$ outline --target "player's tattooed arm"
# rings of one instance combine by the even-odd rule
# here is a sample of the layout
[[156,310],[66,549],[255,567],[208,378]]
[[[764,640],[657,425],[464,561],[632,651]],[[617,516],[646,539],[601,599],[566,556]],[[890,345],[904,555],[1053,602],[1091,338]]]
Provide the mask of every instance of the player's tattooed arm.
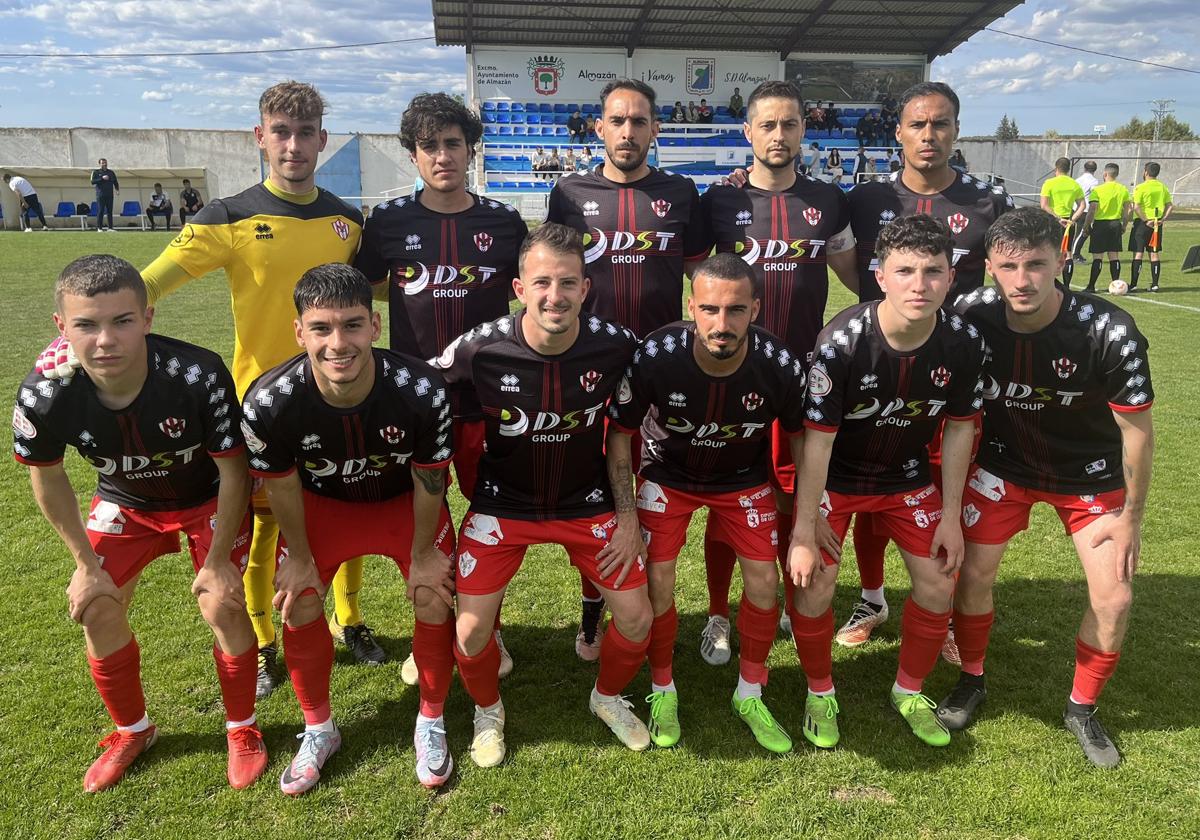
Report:
[[631,436],[618,430],[615,426],[610,426],[606,441],[606,459],[609,481],[612,491],[617,521],[617,525],[607,544],[597,554],[598,572],[607,585],[610,579],[612,588],[619,588],[624,582],[634,562],[647,557],[647,551],[641,533],[633,490]]
[[1151,409],[1135,412],[1112,412],[1122,437],[1122,451],[1126,499],[1120,515],[1109,518],[1094,534],[1090,544],[1093,549],[1109,541],[1114,542],[1117,555],[1117,579],[1122,582],[1130,581],[1136,572],[1140,557],[1141,526],[1151,479],[1154,442]]
[[121,594],[109,574],[102,568],[88,538],[75,494],[62,462],[55,465],[31,467],[31,481],[36,502],[46,519],[58,534],[75,561],[76,569],[67,590],[70,615],[73,620],[79,622],[88,606],[98,597],[106,596],[122,603]]
[[434,469],[428,468],[412,467],[412,475],[429,495],[439,495],[445,492],[447,476],[445,468],[438,468]]

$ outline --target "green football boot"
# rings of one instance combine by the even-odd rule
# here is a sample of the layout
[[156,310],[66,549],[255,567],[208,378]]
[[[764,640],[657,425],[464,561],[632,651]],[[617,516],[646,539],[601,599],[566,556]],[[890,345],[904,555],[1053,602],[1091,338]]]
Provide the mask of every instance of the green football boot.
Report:
[[650,707],[650,714],[648,725],[651,739],[657,747],[668,748],[677,745],[681,737],[681,730],[678,718],[678,693],[674,691],[661,691],[652,693],[645,698]]
[[917,737],[929,746],[938,747],[949,746],[951,739],[950,732],[935,713],[936,705],[931,699],[922,694],[910,694],[894,691],[890,692],[892,706],[901,714]]
[[735,712],[747,725],[760,745],[771,752],[786,753],[792,749],[792,740],[788,734],[777,722],[759,697],[750,697],[740,700],[735,692],[732,699],[732,705]]
[[807,740],[818,748],[829,749],[833,747],[840,741],[840,733],[837,720],[840,708],[834,694],[819,696],[809,693],[806,700],[803,733]]

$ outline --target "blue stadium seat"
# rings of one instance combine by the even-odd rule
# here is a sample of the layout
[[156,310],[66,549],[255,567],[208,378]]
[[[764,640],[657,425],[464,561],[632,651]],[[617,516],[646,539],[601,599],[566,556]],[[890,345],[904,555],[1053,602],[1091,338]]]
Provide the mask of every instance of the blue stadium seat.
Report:
[[54,216],[56,218],[69,218],[75,215],[76,207],[75,203],[68,201],[60,201]]
[[540,115],[536,113],[527,113],[526,118],[526,122],[531,125],[538,125],[543,121]]
[[600,109],[598,105],[590,103],[582,105],[582,115],[597,115],[600,113]]
[[503,137],[508,136],[512,136],[512,127],[507,125],[500,125],[499,128],[499,135]]
[[483,111],[496,111],[496,103],[490,100],[483,102],[482,107]]
[[555,127],[552,125],[542,125],[540,132],[541,136],[546,137],[550,137],[554,136],[555,132]]
[[527,132],[527,128],[525,125],[517,124],[512,126],[512,131],[514,136],[525,136]]
[[560,125],[555,127],[555,132],[556,136],[563,137],[568,137],[569,133],[565,125]]
[[497,102],[497,111],[510,111],[510,102],[503,100]]
[[566,125],[568,120],[571,119],[569,115],[565,113],[556,113],[554,116],[554,121],[556,125]]
[[510,105],[510,112],[524,112],[525,108],[523,104],[518,102],[511,102]]
[[540,109],[538,103],[530,103],[525,103],[525,110],[528,111],[536,112]]
[[92,201],[90,205],[89,214],[88,214],[90,218],[94,218],[98,216],[98,201]]
[[566,103],[555,103],[553,106],[554,113],[559,114],[568,114]]
[[496,122],[496,116],[494,111],[485,111],[480,114],[483,124],[491,124]]
[[538,109],[541,113],[546,114],[553,114],[553,105],[550,103],[546,103],[544,102],[539,104]]
[[503,125],[511,122],[511,115],[507,112],[498,112],[496,115],[496,122]]
[[570,103],[566,106],[567,108],[567,112],[572,114],[576,111],[581,109],[580,105],[576,103]]

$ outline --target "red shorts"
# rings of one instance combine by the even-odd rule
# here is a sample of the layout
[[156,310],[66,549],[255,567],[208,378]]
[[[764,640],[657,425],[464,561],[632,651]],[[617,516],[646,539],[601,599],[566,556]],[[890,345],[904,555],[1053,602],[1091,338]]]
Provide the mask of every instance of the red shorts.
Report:
[[[570,561],[584,576],[601,588],[616,589],[613,582],[620,571],[613,572],[607,581],[600,577],[595,556],[608,543],[608,536],[616,526],[615,513],[604,513],[592,518],[561,520],[529,521],[504,518],[469,511],[460,530],[456,583],[457,593],[472,595],[488,595],[502,590],[516,574],[529,546],[540,544],[559,544],[566,550]],[[631,568],[620,589],[631,590],[646,584],[647,578],[644,563],[639,559]]]
[[[821,511],[840,540],[844,538],[853,513],[870,513],[870,525],[875,535],[888,537],[904,550],[918,557],[929,557],[932,538],[942,514],[942,498],[938,487],[932,483],[921,489],[883,495],[854,495],[827,491],[822,498]],[[826,564],[833,565],[834,559],[823,553]]]
[[795,466],[790,447],[790,439],[795,434],[802,434],[802,432],[791,433],[783,429],[778,420],[772,422],[771,433],[772,484],[784,494],[791,495],[795,494]]
[[773,488],[768,484],[739,491],[720,493],[692,493],[639,479],[637,500],[638,514],[647,548],[649,562],[675,561],[686,541],[686,534],[694,511],[702,507],[708,507],[712,534],[716,540],[733,547],[737,555],[746,559],[774,562],[777,556],[778,535],[776,506]]
[[[180,550],[179,534],[185,535],[195,571],[199,570],[206,560],[210,548],[216,520],[217,498],[201,505],[177,511],[150,511],[134,509],[101,500],[98,496],[93,498],[86,526],[88,538],[104,569],[119,588],[127,583],[157,557],[173,554]],[[241,523],[229,560],[244,572],[247,565],[251,532],[251,517],[248,510]]]
[[[411,492],[380,502],[349,502],[318,495],[305,489],[303,493],[307,539],[322,583],[327,586],[345,561],[365,555],[376,554],[392,558],[406,579],[410,570],[413,527]],[[448,508],[442,504],[434,544],[443,554],[452,555],[454,550],[454,536]],[[280,559],[286,551],[285,541],[280,537]]]
[[468,501],[472,499],[478,477],[478,465],[485,448],[485,422],[481,420],[469,420],[455,423],[455,453],[453,457],[454,469],[460,492]]
[[1076,495],[1052,493],[1028,489],[1002,479],[980,467],[972,466],[964,495],[963,514],[963,530],[965,539],[970,542],[993,545],[1005,543],[1016,534],[1028,528],[1030,511],[1034,503],[1041,501],[1054,507],[1068,535],[1075,533],[1100,516],[1122,511],[1126,494],[1123,488],[1092,495]]

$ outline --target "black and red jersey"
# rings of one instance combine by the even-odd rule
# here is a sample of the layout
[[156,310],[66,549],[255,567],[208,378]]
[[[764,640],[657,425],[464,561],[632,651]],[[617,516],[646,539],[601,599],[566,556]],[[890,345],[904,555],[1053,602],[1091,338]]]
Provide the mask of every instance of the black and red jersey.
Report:
[[243,404],[243,427],[253,475],[276,479],[298,469],[303,487],[315,494],[344,501],[380,502],[412,491],[411,467],[437,468],[450,463],[454,449],[451,413],[445,384],[438,372],[421,360],[392,351],[374,348],[375,384],[364,402],[348,409],[331,405],[320,394],[307,354],[298,355],[258,377],[247,391]]
[[67,446],[72,446],[99,472],[97,494],[103,500],[128,508],[153,511],[187,509],[209,501],[218,494],[219,475],[213,458],[237,454],[243,450],[239,405],[232,376],[217,353],[168,337],[151,334],[147,336],[148,375],[139,394],[128,407],[118,410],[107,409],[100,401],[94,383],[83,369],[69,381],[45,379],[36,369],[26,377],[19,390],[13,416],[14,454],[19,462],[33,466],[48,466],[62,461]]
[[575,519],[613,510],[604,456],[605,415],[610,396],[615,392],[637,346],[637,339],[626,329],[588,313],[581,314],[578,338],[565,353],[545,357],[528,346],[522,332],[523,309],[513,315],[477,326],[451,345],[435,362],[450,385],[470,385],[482,406],[485,420],[485,443],[471,510],[510,519],[533,520]]
[[944,418],[959,420],[975,417],[982,408],[984,344],[977,329],[958,315],[939,309],[935,330],[919,349],[900,353],[889,345],[878,324],[878,301],[854,305],[835,316],[820,333],[809,373],[806,407],[806,426],[837,434],[829,466],[827,489],[851,495],[885,495],[920,488],[931,482],[927,448]]
[[586,270],[592,286],[584,307],[604,319],[623,325],[640,337],[680,319],[682,312],[684,261],[707,256],[698,191],[691,179],[652,168],[647,176],[631,184],[616,183],[605,177],[603,164],[592,172],[563,176],[550,193],[547,220],[572,227],[584,234]]
[[[372,282],[389,282],[390,348],[421,359],[435,358],[452,341],[472,327],[506,315],[520,247],[529,229],[513,206],[471,194],[474,204],[462,212],[444,214],[427,209],[417,195],[379,204],[367,220],[360,249],[353,264]],[[455,416],[478,419],[477,404],[453,405]]]
[[1154,399],[1148,360],[1148,342],[1128,313],[1106,299],[1065,289],[1059,313],[1052,323],[1036,333],[1017,333],[1007,326],[1004,301],[993,287],[977,290],[955,301],[954,308],[984,336],[989,356],[985,369],[983,436],[977,457],[979,465],[1000,477],[1030,489],[1064,494],[1094,494],[1124,487],[1121,434],[1112,413],[1148,410]]
[[720,252],[734,252],[752,266],[762,285],[761,309],[756,323],[780,338],[796,353],[808,354],[823,324],[828,293],[827,242],[850,225],[849,201],[840,188],[811,178],[799,176],[790,189],[777,192],[750,187],[713,186],[701,198],[706,240]]
[[642,430],[641,475],[649,480],[689,492],[724,493],[765,484],[770,476],[771,425],[777,418],[786,431],[799,432],[803,430],[805,372],[802,360],[777,337],[754,325],[749,330],[746,355],[738,369],[726,377],[711,376],[702,370],[694,357],[695,322],[679,322],[651,333],[637,352],[614,401],[610,404],[610,415],[623,430]]
[[984,282],[986,253],[983,244],[986,231],[997,218],[1015,205],[1003,186],[994,186],[967,173],[960,173],[955,181],[942,192],[932,195],[922,195],[907,189],[897,171],[886,180],[862,182],[849,192],[852,230],[857,243],[860,300],[875,300],[884,297],[873,274],[878,266],[875,250],[879,232],[883,226],[899,218],[920,214],[930,215],[946,223],[950,229],[954,246],[952,265],[956,271],[948,300],[982,286]]

